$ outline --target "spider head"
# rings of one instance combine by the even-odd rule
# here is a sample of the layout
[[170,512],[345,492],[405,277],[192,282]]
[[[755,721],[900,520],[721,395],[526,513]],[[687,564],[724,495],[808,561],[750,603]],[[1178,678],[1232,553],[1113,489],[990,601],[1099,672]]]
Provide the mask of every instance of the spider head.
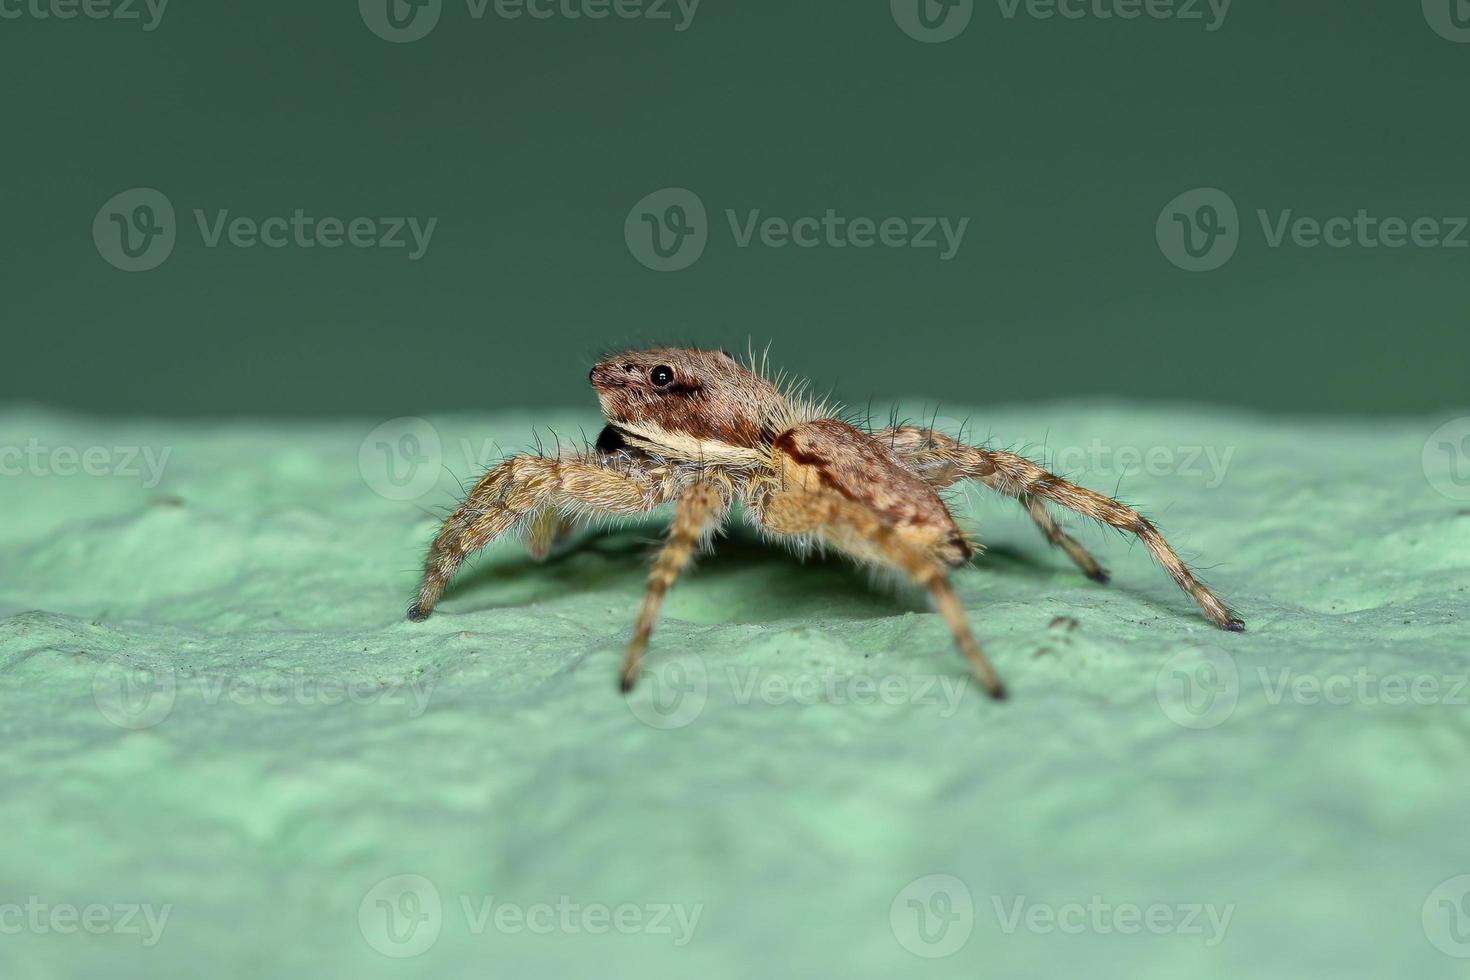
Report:
[[754,447],[759,439],[762,419],[780,399],[774,388],[721,351],[707,351],[689,348],[663,348],[618,353],[594,364],[589,376],[607,422],[646,447],[676,455],[710,450],[713,443]]

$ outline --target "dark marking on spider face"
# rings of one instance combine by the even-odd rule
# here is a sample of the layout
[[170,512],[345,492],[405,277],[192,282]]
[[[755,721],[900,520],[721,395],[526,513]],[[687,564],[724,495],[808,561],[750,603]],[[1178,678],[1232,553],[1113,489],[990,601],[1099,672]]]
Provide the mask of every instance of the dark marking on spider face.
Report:
[[627,444],[622,434],[613,425],[607,425],[602,429],[595,443],[597,450],[606,453],[614,453],[626,448]]

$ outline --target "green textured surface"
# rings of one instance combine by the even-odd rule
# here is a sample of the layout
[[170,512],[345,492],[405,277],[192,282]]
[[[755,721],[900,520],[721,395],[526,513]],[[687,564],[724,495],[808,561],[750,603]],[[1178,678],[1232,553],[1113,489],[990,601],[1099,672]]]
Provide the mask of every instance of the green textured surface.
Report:
[[[126,425],[22,411],[0,414],[6,444],[45,449],[0,483],[0,733],[0,905],[0,973],[7,977],[320,976],[447,977],[1056,976],[1083,968],[1091,976],[1461,976],[1470,947],[1457,876],[1469,872],[1465,613],[1470,507],[1422,451],[1437,422],[1291,424],[1202,412],[1054,404],[978,415],[996,444],[1164,450],[1152,472],[1076,474],[1145,507],[1249,622],[1244,636],[1214,632],[1141,550],[1099,530],[1079,532],[1115,573],[1109,588],[1086,582],[1005,502],[974,493],[956,498],[992,551],[955,582],[1014,699],[996,706],[972,689],[942,625],[912,592],[876,586],[839,561],[800,564],[738,531],[672,592],[649,659],[654,673],[627,704],[614,690],[615,666],[641,590],[651,522],[599,537],[540,567],[506,541],[459,579],[436,617],[420,625],[401,619],[433,517],[473,472],[459,440],[526,443],[530,417],[434,419],[445,453],[439,483],[416,501],[387,500],[358,452],[371,425]],[[6,910],[32,897],[51,908],[144,904],[169,916],[157,942],[121,927],[94,935]],[[443,904],[405,947],[385,937],[382,879],[423,875]],[[930,913],[974,911],[969,938],[948,958],[924,959],[908,901],[938,882]],[[170,453],[156,487],[144,475],[68,476],[61,447],[101,447],[119,465],[131,445]],[[674,914],[627,934],[555,910],[663,904],[699,915],[686,943]],[[1223,475],[1187,458],[1197,448],[1232,454]],[[1153,932],[1125,909],[1151,907],[1179,928]],[[1343,703],[1312,703],[1311,683],[1328,678]],[[527,911],[544,934],[493,912],[503,904]],[[654,696],[683,690],[676,714],[653,713]],[[535,419],[574,432],[590,415]],[[1076,918],[1072,903],[1114,908]],[[1217,936],[1208,914],[1230,916]]]

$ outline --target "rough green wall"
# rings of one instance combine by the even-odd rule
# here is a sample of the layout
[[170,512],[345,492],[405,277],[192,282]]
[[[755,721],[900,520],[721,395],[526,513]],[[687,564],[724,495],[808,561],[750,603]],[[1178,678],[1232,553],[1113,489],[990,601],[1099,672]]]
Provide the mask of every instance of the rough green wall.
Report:
[[417,486],[403,459],[393,482],[367,424],[111,425],[42,414],[0,414],[0,425],[39,434],[34,460],[6,478],[0,562],[0,974],[9,977],[701,977],[926,976],[1450,977],[1463,975],[1470,848],[1466,841],[1468,489],[1423,424],[1275,424],[1237,415],[1129,410],[1077,403],[988,413],[997,443],[1026,443],[1043,431],[1055,458],[1090,460],[1087,481],[1143,505],[1249,621],[1247,634],[1216,632],[1139,549],[1101,531],[1079,531],[1115,573],[1108,588],[1086,581],[1006,503],[975,492],[955,501],[991,550],[954,582],[1014,695],[1004,706],[983,699],[921,596],[877,588],[841,562],[802,564],[737,532],[671,592],[640,689],[625,702],[614,683],[657,522],[597,538],[548,565],[530,565],[511,541],[486,553],[425,624],[402,619],[423,545],[482,439],[518,446],[531,426],[528,416],[433,417],[445,470]]

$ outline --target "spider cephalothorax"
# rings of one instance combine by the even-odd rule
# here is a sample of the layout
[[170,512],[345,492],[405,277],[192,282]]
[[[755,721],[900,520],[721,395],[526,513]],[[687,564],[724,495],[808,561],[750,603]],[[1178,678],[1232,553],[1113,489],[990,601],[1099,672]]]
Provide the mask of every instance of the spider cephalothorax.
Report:
[[654,451],[688,460],[703,458],[710,461],[755,459],[753,452],[769,445],[777,431],[794,422],[795,410],[775,385],[762,376],[748,370],[723,351],[662,349],[620,354],[596,363],[589,375],[607,423],[626,438]]
[[467,557],[510,529],[524,529],[532,554],[541,555],[579,519],[642,513],[670,500],[676,504],[670,533],[654,565],[621,674],[622,689],[631,689],[663,596],[701,544],[718,529],[735,499],[764,533],[807,547],[817,543],[901,572],[927,588],[984,688],[999,699],[1005,690],[974,639],[945,571],[969,561],[974,551],[936,491],[967,478],[1020,501],[1044,534],[1094,580],[1106,582],[1107,574],[1081,545],[1062,530],[1046,507],[1049,502],[1137,536],[1216,626],[1238,632],[1244,625],[1190,570],[1147,519],[1119,502],[1056,477],[1023,456],[963,444],[937,431],[909,425],[865,432],[723,352],[668,348],[621,353],[598,362],[589,373],[607,423],[595,446],[573,459],[526,455],[508,458],[485,474],[438,531],[426,560],[423,580],[408,615],[423,620],[437,603],[448,581]]

